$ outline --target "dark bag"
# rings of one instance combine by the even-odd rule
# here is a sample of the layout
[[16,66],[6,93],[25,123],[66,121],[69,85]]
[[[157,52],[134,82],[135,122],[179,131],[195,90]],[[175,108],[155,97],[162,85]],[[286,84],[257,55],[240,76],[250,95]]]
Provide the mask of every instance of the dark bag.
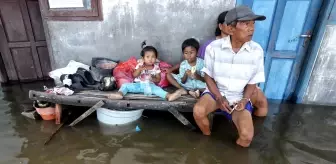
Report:
[[108,77],[112,76],[113,69],[114,69],[119,62],[111,59],[100,57],[94,57],[96,58],[92,58],[90,70],[92,74],[94,79],[98,82],[100,82],[101,81],[103,77]]
[[114,77],[112,76],[110,77],[106,77],[102,78],[100,83],[98,87],[99,90],[102,91],[111,91],[115,89],[116,89],[116,81]]

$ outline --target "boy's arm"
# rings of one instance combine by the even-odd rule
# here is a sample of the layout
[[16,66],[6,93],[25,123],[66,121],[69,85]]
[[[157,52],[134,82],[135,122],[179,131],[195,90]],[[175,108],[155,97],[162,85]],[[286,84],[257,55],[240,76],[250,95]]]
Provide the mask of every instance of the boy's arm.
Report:
[[172,73],[177,71],[177,69],[178,71],[180,67],[180,63],[178,64],[177,64],[167,70],[167,73]]
[[[205,73],[201,71],[198,73],[198,71],[196,71],[194,77],[195,75],[195,79],[197,80],[201,80],[199,81],[205,82],[204,75],[205,77]],[[205,67],[204,60],[202,59],[197,59],[197,61],[199,65],[200,68],[204,68]],[[207,60],[209,60],[208,58]]]
[[186,69],[185,67],[184,60],[183,62],[179,64],[179,76],[181,79],[181,83],[184,84],[185,84],[189,76],[188,73],[191,74],[191,71]]
[[181,79],[181,83],[184,84],[185,84],[188,78],[188,74],[186,73],[189,71],[185,71],[187,72],[184,72],[184,74],[182,78]]

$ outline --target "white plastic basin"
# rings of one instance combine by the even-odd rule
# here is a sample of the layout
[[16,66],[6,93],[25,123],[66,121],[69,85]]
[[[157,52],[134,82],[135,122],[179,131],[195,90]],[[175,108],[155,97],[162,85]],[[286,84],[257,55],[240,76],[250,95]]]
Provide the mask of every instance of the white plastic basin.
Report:
[[98,108],[97,111],[97,117],[100,122],[107,124],[113,125],[126,124],[134,121],[140,118],[141,117],[144,110],[145,109],[141,109],[129,111],[118,111],[105,108]]
[[99,127],[100,131],[103,135],[107,135],[122,136],[127,134],[136,132],[136,126],[137,126],[139,122],[135,121],[134,121],[130,123],[120,125],[112,125],[103,123],[99,121]]

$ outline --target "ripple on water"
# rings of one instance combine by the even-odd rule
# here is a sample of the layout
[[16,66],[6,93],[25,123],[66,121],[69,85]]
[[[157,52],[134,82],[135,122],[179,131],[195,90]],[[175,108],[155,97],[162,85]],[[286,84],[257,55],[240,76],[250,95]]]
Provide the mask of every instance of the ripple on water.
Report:
[[[93,162],[93,161],[102,163],[106,163],[108,161],[109,155],[109,154],[105,152],[103,153],[98,153],[98,149],[83,149],[85,150],[80,150],[79,154],[76,157],[77,160],[83,160],[87,162]],[[97,155],[96,156],[96,157],[93,156]]]
[[332,126],[336,126],[336,120],[331,118],[328,118],[324,119],[324,122],[328,125]]

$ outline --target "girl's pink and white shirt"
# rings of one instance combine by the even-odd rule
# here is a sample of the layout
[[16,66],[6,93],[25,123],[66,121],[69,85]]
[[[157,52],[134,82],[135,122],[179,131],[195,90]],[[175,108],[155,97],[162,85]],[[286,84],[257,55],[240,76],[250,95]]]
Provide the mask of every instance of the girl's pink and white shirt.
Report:
[[[151,77],[151,75],[156,75],[160,73],[161,73],[161,71],[158,64],[154,64],[154,65],[153,69],[149,70],[143,70],[140,75],[136,78],[135,77],[134,82],[139,82],[149,80]],[[138,63],[136,67],[134,68],[136,69],[141,68],[139,67],[143,66],[143,63]]]

